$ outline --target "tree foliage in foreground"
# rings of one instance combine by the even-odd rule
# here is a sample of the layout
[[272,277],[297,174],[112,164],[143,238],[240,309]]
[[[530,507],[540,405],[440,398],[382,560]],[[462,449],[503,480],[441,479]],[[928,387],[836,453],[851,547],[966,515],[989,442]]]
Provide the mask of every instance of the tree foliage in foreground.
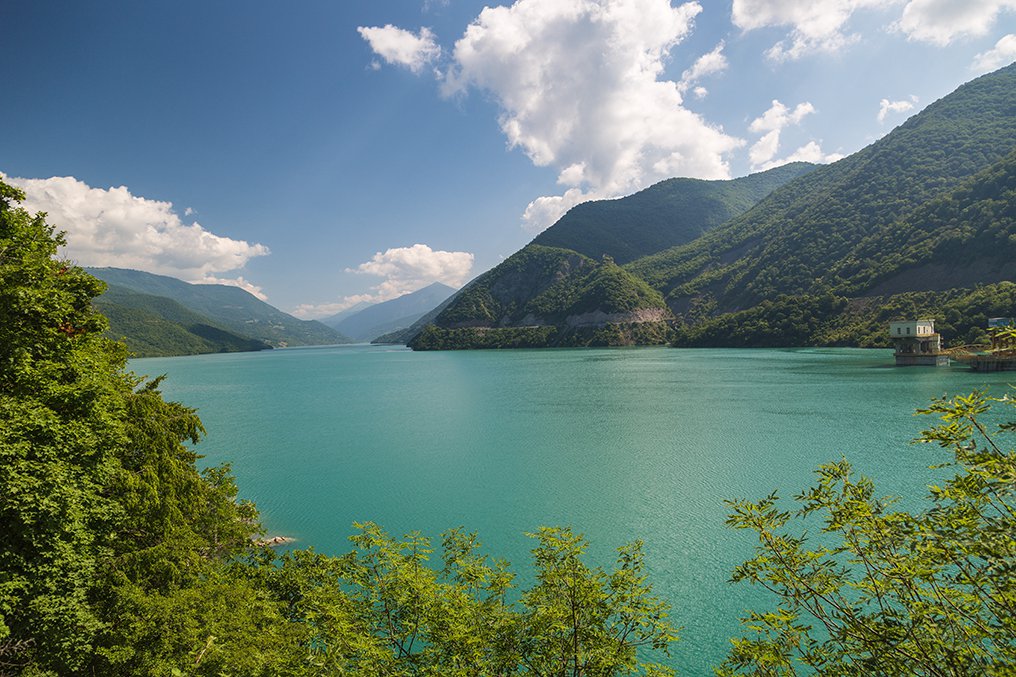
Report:
[[[1005,423],[992,432],[986,422],[991,401],[1011,406],[1016,402],[1011,396],[995,399],[978,393],[937,401],[920,413],[940,415],[942,423],[923,433],[918,440],[952,450],[955,475],[941,486],[931,487],[930,506],[917,514],[893,510],[893,501],[877,497],[873,483],[865,478],[855,479],[846,460],[820,467],[817,486],[797,497],[800,507],[794,514],[780,509],[775,494],[759,502],[733,501],[729,525],[754,531],[760,538],[756,556],[735,569],[734,580],[760,585],[777,595],[780,605],[773,611],[750,614],[743,622],[751,634],[733,642],[733,649],[718,674],[786,675],[815,670],[823,674],[862,675],[1016,675],[1016,452],[1001,447],[997,434],[1016,430],[1016,423]],[[820,536],[812,539],[794,533],[793,523],[811,518],[824,520]]]
[[255,507],[237,500],[237,488],[228,467],[197,468],[193,446],[204,432],[195,411],[161,398],[158,379],[146,382],[126,371],[126,348],[103,337],[107,322],[91,303],[105,285],[57,256],[63,240],[45,220],[16,206],[24,194],[0,181],[0,675],[415,675],[564,674],[597,676],[666,673],[646,660],[645,652],[666,650],[676,634],[667,619],[668,606],[652,594],[639,541],[620,549],[614,569],[591,568],[583,562],[586,540],[567,529],[541,529],[534,537],[535,585],[516,591],[508,565],[480,555],[475,536],[455,530],[444,535],[440,569],[431,565],[431,542],[417,534],[394,540],[372,524],[361,525],[351,553],[335,558],[304,550],[279,557],[251,539],[260,532]]

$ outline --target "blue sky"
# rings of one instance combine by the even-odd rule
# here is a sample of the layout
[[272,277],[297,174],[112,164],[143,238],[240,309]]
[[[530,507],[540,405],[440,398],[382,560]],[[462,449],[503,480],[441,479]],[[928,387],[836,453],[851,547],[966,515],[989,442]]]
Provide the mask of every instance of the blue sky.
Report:
[[6,74],[0,117],[0,172],[26,189],[29,209],[44,209],[69,236],[67,254],[82,264],[133,267],[196,281],[222,281],[249,287],[282,309],[314,318],[363,300],[383,300],[439,280],[457,286],[501,261],[579,200],[628,194],[668,176],[736,177],[795,158],[826,162],[856,151],[970,78],[1016,60],[1016,0],[737,0],[733,2],[646,0],[520,0],[499,5],[463,0],[258,2],[66,2],[0,1],[0,59]]

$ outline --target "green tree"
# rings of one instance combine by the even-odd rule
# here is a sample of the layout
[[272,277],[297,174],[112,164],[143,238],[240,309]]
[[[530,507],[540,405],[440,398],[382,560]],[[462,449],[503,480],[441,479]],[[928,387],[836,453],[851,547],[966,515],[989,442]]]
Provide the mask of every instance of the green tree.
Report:
[[[774,593],[780,602],[774,611],[751,613],[743,622],[752,634],[733,641],[733,648],[718,674],[786,675],[817,670],[825,674],[864,675],[1010,675],[1016,672],[1016,452],[1001,446],[998,435],[1015,431],[1016,423],[1002,424],[993,432],[986,422],[991,404],[1014,405],[1013,397],[992,398],[978,393],[937,401],[920,413],[937,415],[943,421],[922,434],[919,441],[951,449],[955,475],[941,486],[931,486],[929,508],[915,513],[893,510],[893,501],[876,497],[874,484],[866,478],[855,479],[846,460],[820,467],[817,486],[797,497],[801,507],[795,514],[779,509],[776,494],[758,502],[734,501],[728,523],[735,528],[753,530],[760,538],[756,556],[735,569],[734,580],[760,585]],[[812,541],[789,530],[795,519],[807,521],[822,518],[821,535]]]
[[639,650],[666,651],[677,635],[667,620],[668,605],[654,596],[645,576],[641,542],[620,548],[617,566],[609,572],[583,564],[586,540],[566,529],[540,529],[535,550],[536,584],[513,601],[514,577],[507,562],[481,555],[476,537],[457,528],[442,535],[441,569],[427,565],[434,551],[429,540],[415,532],[398,541],[373,524],[365,523],[351,539],[356,549],[339,559],[302,550],[284,555],[268,586],[289,603],[288,619],[309,628],[307,664],[323,674],[447,675],[464,677],[514,674],[596,676],[669,673],[638,655]]
[[236,502],[236,488],[226,467],[198,473],[195,453],[183,443],[197,440],[203,431],[194,410],[161,399],[157,380],[146,384],[126,370],[125,346],[102,337],[107,321],[92,307],[92,299],[104,290],[104,284],[57,256],[64,237],[45,221],[45,214],[31,215],[17,205],[24,195],[0,181],[0,535],[0,672],[139,674],[138,657],[152,651],[136,630],[178,593],[215,580],[227,560],[251,548],[250,536],[259,529],[253,506]]

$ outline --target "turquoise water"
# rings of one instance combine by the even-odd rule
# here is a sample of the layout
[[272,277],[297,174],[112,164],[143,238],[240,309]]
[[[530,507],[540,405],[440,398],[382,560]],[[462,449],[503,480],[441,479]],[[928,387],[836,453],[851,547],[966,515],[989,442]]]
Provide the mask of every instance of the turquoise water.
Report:
[[459,524],[477,532],[490,553],[508,558],[525,572],[531,543],[525,534],[541,525],[569,525],[588,536],[592,561],[609,564],[615,547],[635,538],[644,538],[656,591],[672,603],[674,620],[685,628],[670,662],[684,674],[704,674],[726,654],[728,638],[739,634],[738,617],[749,607],[760,608],[768,599],[751,587],[727,583],[732,568],[752,552],[751,534],[726,530],[724,498],[760,498],[777,489],[788,498],[810,484],[815,465],[846,455],[859,471],[875,477],[882,493],[920,496],[932,475],[927,466],[944,458],[938,449],[907,443],[932,421],[912,414],[934,397],[987,386],[1000,393],[1013,374],[978,374],[959,367],[894,369],[890,352],[841,349],[746,350],[600,349],[415,353],[393,347],[345,346],[132,361],[139,374],[168,374],[163,393],[198,409],[209,433],[199,448],[209,463],[231,462],[244,496],[257,502],[271,533],[297,537],[297,544],[336,554],[347,550],[352,521],[374,520],[396,535],[415,529],[436,538],[441,531]]

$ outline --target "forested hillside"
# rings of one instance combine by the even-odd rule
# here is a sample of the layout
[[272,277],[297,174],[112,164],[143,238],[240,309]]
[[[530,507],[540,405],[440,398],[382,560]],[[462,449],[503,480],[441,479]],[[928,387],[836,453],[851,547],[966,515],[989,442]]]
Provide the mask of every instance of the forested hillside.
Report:
[[[915,116],[881,140],[851,156],[786,184],[745,214],[689,244],[632,262],[627,268],[665,294],[669,307],[692,325],[684,340],[710,346],[718,323],[739,323],[720,319],[724,314],[755,309],[739,319],[766,318],[769,308],[787,308],[830,294],[842,299],[868,298],[867,308],[885,303],[873,297],[932,290],[964,289],[1014,278],[1013,164],[1016,145],[1016,65],[970,82]],[[771,327],[758,334],[742,324],[735,339],[723,339],[723,345],[768,344]],[[807,331],[784,335],[783,346],[820,341],[823,334]],[[838,340],[852,344],[862,336],[841,331]],[[926,312],[940,313],[936,302],[931,302]],[[810,321],[832,319],[827,313]]]
[[670,179],[623,199],[591,202],[577,206],[527,246],[469,284],[442,311],[427,321],[434,326],[423,334],[424,325],[392,338],[406,340],[416,349],[598,345],[660,344],[669,341],[671,315],[660,293],[616,264],[673,244],[688,241],[749,208],[775,188],[814,169],[813,164],[798,163],[731,181],[704,181],[692,179]]
[[219,326],[213,321],[188,309],[169,298],[138,293],[123,287],[110,285],[102,296],[95,299],[95,307],[109,319],[108,336],[116,340],[124,340],[131,355],[137,357],[171,356],[221,352],[256,351],[272,348],[266,342],[237,335]]
[[574,250],[596,260],[607,254],[620,264],[693,240],[713,228],[745,212],[781,185],[815,169],[816,165],[798,162],[732,180],[705,180],[686,178],[668,179],[632,195],[620,199],[591,201],[577,205],[533,240],[534,244]]
[[333,329],[315,321],[300,320],[260,300],[245,290],[232,286],[213,284],[192,284],[170,277],[139,271],[114,268],[89,268],[88,272],[110,284],[142,294],[167,298],[206,318],[219,327],[239,336],[260,341],[276,347],[306,345],[326,345],[340,343],[347,343],[351,340]]
[[[625,278],[611,272],[613,284],[626,287],[621,296],[635,301],[626,308],[656,313],[661,295],[669,313],[630,317],[630,321],[669,321],[668,327],[647,334],[651,343],[670,332],[677,346],[887,345],[879,324],[902,315],[936,317],[949,340],[964,341],[983,335],[982,312],[964,300],[979,298],[1004,317],[1016,315],[1004,283],[1016,279],[1016,64],[967,83],[925,109],[875,143],[836,163],[818,168],[791,167],[786,175],[760,175],[722,184],[725,190],[753,180],[757,189],[789,179],[743,213],[710,228],[694,240],[625,263]],[[498,267],[480,277],[435,318],[425,340],[411,345],[437,347],[538,345],[542,334],[546,345],[588,345],[565,330],[601,300],[584,281],[591,270],[607,264],[583,255],[609,247],[624,253],[623,242],[639,247],[656,240],[674,205],[695,218],[680,225],[681,233],[705,213],[715,214],[718,187],[678,181],[664,183],[623,200],[583,205]],[[511,328],[554,326],[555,330],[513,338]],[[567,256],[578,257],[568,269],[555,268],[551,261]],[[567,242],[568,248],[535,248],[548,242]],[[621,333],[620,343],[642,342],[643,338]],[[499,330],[496,335],[482,336],[483,328]],[[443,342],[442,332],[458,331]],[[549,262],[542,269],[533,258]]]

